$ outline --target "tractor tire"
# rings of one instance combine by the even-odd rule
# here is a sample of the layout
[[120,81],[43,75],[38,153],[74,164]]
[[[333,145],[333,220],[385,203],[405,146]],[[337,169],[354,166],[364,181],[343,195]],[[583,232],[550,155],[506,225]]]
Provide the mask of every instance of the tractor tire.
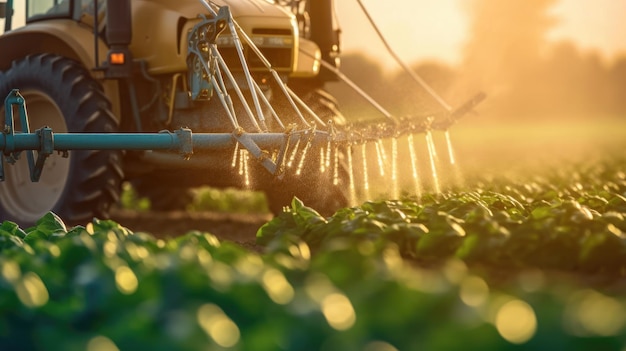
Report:
[[[68,158],[54,153],[45,162],[39,182],[30,182],[29,171],[24,152],[15,165],[5,165],[5,181],[0,183],[0,219],[13,221],[22,226],[32,225],[48,211],[54,212],[68,225],[86,224],[94,218],[108,218],[109,208],[119,200],[123,175],[121,167],[121,151],[82,150],[69,152]],[[110,102],[104,94],[102,87],[81,64],[70,59],[51,54],[40,54],[26,57],[13,63],[10,69],[0,73],[0,97],[5,98],[13,88],[17,88],[25,99],[30,123],[31,132],[44,126],[50,126],[55,133],[66,132],[116,132],[119,124],[111,111]],[[15,116],[17,130],[21,129],[18,116]]]
[[[338,176],[338,184],[334,184],[333,170],[320,171],[320,156],[318,150],[312,150],[308,153],[300,175],[295,175],[293,170],[287,170],[283,180],[274,179],[270,182],[265,191],[269,209],[275,215],[280,214],[285,206],[289,206],[293,197],[299,198],[305,205],[314,209],[324,216],[329,216],[339,209],[350,205],[349,188],[349,171],[346,166],[345,149],[339,149]],[[336,125],[345,125],[345,119],[339,111],[336,100],[328,93],[321,89],[313,89],[308,92],[300,95],[303,101],[324,121],[332,120]]]
[[300,95],[305,103],[325,122],[332,120],[336,126],[342,126],[346,124],[345,118],[339,109],[337,100],[329,93],[325,89],[317,88]]

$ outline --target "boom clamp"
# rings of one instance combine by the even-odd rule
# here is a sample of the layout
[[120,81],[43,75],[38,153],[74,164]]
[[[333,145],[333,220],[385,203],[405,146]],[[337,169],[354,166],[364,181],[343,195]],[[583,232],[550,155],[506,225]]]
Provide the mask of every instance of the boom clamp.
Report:
[[[14,110],[17,110],[20,117],[21,133],[25,133],[30,134],[30,130],[24,97],[19,93],[19,89],[13,89],[5,99],[5,115],[4,126],[0,138],[0,142],[3,146],[3,153],[0,154],[0,181],[4,181],[4,157],[7,162],[13,164],[18,160],[22,149],[15,137]],[[46,126],[37,130],[32,135],[38,139],[39,148],[37,151],[37,158],[35,162],[34,150],[25,150],[27,158],[31,182],[35,182],[39,181],[46,158],[52,154],[54,150],[54,139],[52,129]]]

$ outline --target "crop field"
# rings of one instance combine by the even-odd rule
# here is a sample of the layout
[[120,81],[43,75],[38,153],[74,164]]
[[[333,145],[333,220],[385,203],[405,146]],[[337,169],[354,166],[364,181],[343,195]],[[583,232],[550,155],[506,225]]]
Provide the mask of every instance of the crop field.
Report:
[[[407,190],[397,198],[376,196],[324,218],[296,198],[285,212],[259,227],[254,245],[241,245],[234,241],[219,239],[209,231],[192,230],[162,238],[126,227],[124,223],[95,219],[83,226],[67,227],[60,218],[50,212],[31,228],[21,228],[7,220],[0,225],[0,349],[5,350],[77,350],[101,351],[128,350],[608,350],[623,351],[626,347],[626,156],[626,123],[618,120],[499,127],[478,121],[475,125],[461,124],[451,130],[456,166],[440,165],[441,193],[434,193],[426,181],[419,197]],[[434,135],[438,150],[443,150],[441,135]],[[382,181],[371,188],[386,189]]]

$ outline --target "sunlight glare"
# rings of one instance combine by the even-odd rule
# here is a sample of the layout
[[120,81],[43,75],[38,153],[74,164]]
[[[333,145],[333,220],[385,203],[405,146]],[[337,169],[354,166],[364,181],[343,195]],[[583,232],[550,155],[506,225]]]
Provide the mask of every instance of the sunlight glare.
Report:
[[532,338],[536,331],[537,327],[537,320],[533,308],[525,302],[520,300],[512,300],[501,306],[497,313],[495,320],[495,326],[502,337],[511,343],[516,344],[523,344]]
[[236,324],[225,314],[221,308],[213,304],[208,303],[201,306],[197,312],[197,321],[204,331],[221,347],[231,347],[237,344],[240,338],[240,331]]
[[345,295],[338,293],[332,293],[324,298],[321,304],[322,311],[329,325],[333,328],[340,331],[349,329],[353,326],[356,320],[355,312],[349,299]]

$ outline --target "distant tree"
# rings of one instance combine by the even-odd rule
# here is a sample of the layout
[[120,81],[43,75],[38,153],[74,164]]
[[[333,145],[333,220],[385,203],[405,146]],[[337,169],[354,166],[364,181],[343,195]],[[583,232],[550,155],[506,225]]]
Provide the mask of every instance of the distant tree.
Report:
[[574,43],[567,41],[555,43],[550,49],[549,55],[543,62],[539,73],[536,78],[534,103],[536,109],[543,113],[548,113],[554,116],[561,116],[565,117],[604,114],[613,113],[611,105],[612,87],[610,76],[607,65],[603,61],[597,52],[582,53]]
[[[426,116],[440,114],[446,111],[438,102],[407,73],[402,70],[396,70],[391,80],[394,89],[390,91],[388,99],[397,112],[398,116]],[[448,103],[452,103],[450,100],[450,90],[456,78],[456,71],[451,67],[441,62],[433,61],[415,63],[411,68],[441,97]]]
[[471,20],[470,29],[470,38],[465,48],[462,69],[464,76],[461,83],[470,86],[473,90],[480,89],[485,91],[490,97],[487,104],[493,112],[500,114],[525,114],[532,111],[531,104],[534,98],[534,92],[541,61],[547,47],[547,32],[557,22],[549,13],[550,7],[555,4],[556,0],[471,0],[468,7]]
[[[595,118],[605,115],[621,114],[626,118],[626,56],[613,59],[611,66],[596,52],[583,51],[572,41],[551,42],[546,37],[549,30],[557,20],[550,15],[550,8],[557,0],[470,0],[468,10],[472,18],[470,39],[465,47],[463,63],[457,67],[450,67],[440,62],[419,62],[412,65],[412,69],[452,106],[458,106],[475,93],[481,90],[487,93],[488,98],[478,109],[481,114],[501,118],[571,118],[575,116],[587,116]],[[359,53],[344,55],[341,70],[396,117],[425,116],[442,112],[441,106],[412,80],[410,76],[399,68],[391,72],[384,70],[379,61]],[[337,97],[344,113],[357,119],[382,118],[381,114],[344,83],[329,84],[329,89]]]
[[[341,71],[395,117],[422,117],[443,112],[443,108],[438,104],[405,72],[399,68],[392,72],[386,73],[378,62],[366,56],[359,54],[350,54],[342,58]],[[355,116],[359,119],[384,118],[382,114],[369,104],[346,84],[338,82],[327,85],[328,89],[338,100],[342,110],[348,117]],[[436,91],[444,95],[454,81],[455,73],[454,69],[442,63],[431,61],[414,64],[411,68],[417,73]]]
[[[367,56],[360,53],[351,53],[341,57],[341,72],[367,93],[382,104],[387,95],[387,83],[388,79],[379,63]],[[327,85],[327,89],[337,98],[341,109],[347,118],[358,119],[364,119],[379,118],[383,116],[357,93],[345,83],[338,81]]]
[[615,61],[610,69],[608,76],[609,76],[610,86],[611,87],[610,92],[609,102],[613,112],[625,118],[626,118],[626,56],[622,56],[615,60]]

